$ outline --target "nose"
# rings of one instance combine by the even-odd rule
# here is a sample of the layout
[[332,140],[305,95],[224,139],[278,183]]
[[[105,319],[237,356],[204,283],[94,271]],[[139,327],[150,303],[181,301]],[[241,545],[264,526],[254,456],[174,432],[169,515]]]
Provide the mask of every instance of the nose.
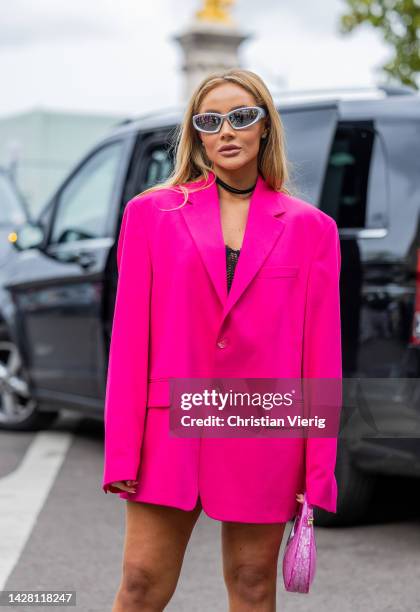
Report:
[[229,134],[233,134],[234,132],[233,128],[232,127],[229,122],[227,117],[223,117],[222,120],[222,124],[219,131],[219,135],[220,133],[221,135],[226,132]]

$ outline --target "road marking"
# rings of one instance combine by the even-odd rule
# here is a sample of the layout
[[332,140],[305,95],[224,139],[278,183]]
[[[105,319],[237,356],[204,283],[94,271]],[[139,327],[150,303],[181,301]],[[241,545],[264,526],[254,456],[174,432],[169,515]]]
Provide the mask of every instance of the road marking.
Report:
[[28,448],[19,466],[15,471],[0,479],[0,590],[4,590],[7,580],[17,563],[52,487],[58,472],[62,465],[73,438],[71,433],[55,431],[38,433]]

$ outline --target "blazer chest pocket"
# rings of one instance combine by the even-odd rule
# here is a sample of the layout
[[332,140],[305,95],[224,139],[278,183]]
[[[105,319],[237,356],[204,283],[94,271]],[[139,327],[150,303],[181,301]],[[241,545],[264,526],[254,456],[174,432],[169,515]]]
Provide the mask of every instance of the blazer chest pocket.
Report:
[[158,379],[148,379],[148,387],[147,408],[170,408],[170,388],[169,379],[163,378]]
[[299,270],[298,266],[272,265],[266,265],[261,267],[258,273],[256,278],[272,278],[295,277],[298,275]]

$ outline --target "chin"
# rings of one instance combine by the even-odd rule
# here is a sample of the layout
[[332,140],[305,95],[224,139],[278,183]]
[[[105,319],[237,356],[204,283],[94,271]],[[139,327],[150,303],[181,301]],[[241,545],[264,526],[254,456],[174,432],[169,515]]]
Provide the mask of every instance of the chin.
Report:
[[217,164],[220,168],[228,170],[236,170],[241,168],[246,165],[247,162],[243,160],[233,159],[235,158],[228,159],[224,158],[219,162],[217,162]]

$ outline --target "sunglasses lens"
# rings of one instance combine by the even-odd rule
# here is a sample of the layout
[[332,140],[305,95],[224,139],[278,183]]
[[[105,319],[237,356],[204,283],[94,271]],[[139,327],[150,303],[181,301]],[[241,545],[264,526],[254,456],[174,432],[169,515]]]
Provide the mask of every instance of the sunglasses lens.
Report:
[[213,115],[209,113],[205,113],[198,115],[195,119],[195,124],[198,129],[208,132],[212,132],[217,131],[220,124],[220,119],[217,115]]
[[254,108],[247,109],[241,109],[232,112],[229,116],[233,126],[237,128],[241,128],[250,125],[255,122],[258,116],[258,109]]

